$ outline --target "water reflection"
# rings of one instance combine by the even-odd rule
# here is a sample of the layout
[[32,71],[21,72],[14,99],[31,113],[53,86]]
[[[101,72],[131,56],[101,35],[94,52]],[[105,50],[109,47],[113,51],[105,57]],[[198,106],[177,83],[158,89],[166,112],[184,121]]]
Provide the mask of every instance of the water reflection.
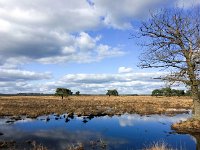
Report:
[[185,114],[186,115],[181,114],[174,116],[171,117],[163,115],[154,115],[148,116],[150,115],[142,116],[141,116],[137,114],[131,115],[125,114],[127,115],[124,115],[120,117],[119,118],[119,123],[121,127],[132,126],[134,125],[134,123],[140,122],[142,121],[147,123],[150,122],[159,122],[163,124],[170,123],[174,123],[179,121],[183,121],[187,120],[190,116]]
[[[89,146],[90,141],[94,141],[100,139],[106,139],[106,142],[112,145],[118,145],[127,143],[128,142],[123,139],[112,137],[106,138],[99,132],[84,130],[86,131],[80,130],[72,131],[62,128],[58,129],[55,127],[50,130],[42,129],[31,131],[21,130],[23,129],[12,127],[14,126],[5,126],[0,129],[1,130],[5,133],[0,139],[9,140],[14,140],[21,144],[21,143],[26,144],[25,142],[28,141],[35,141],[38,143],[42,143],[42,145],[46,145],[49,149],[58,149],[63,150],[71,144],[77,144],[75,143],[80,142],[88,145],[85,146]],[[21,145],[18,145],[19,149],[22,149]],[[27,148],[31,145],[23,145]]]
[[[107,144],[109,149],[142,149],[147,145],[151,145],[153,142],[162,140],[170,144],[174,148],[178,148],[182,147],[185,149],[196,150],[196,142],[192,139],[190,135],[186,135],[172,134],[173,132],[170,127],[172,123],[177,122],[181,120],[185,120],[191,115],[187,114],[182,114],[171,117],[167,116],[152,115],[150,116],[142,116],[135,114],[131,115],[127,114],[120,116],[113,116],[112,118],[107,116],[101,117],[87,116],[83,117],[79,117],[72,115],[65,114],[60,116],[56,115],[42,116],[37,118],[37,120],[30,119],[20,120],[13,123],[6,123],[7,119],[0,119],[0,131],[4,134],[0,136],[0,140],[16,140],[18,144],[28,140],[35,141],[44,145],[51,149],[65,149],[70,144],[80,142],[87,146],[93,141],[97,141],[102,138]],[[194,137],[199,141],[199,137],[195,135]],[[198,142],[197,146],[199,149],[199,142]]]

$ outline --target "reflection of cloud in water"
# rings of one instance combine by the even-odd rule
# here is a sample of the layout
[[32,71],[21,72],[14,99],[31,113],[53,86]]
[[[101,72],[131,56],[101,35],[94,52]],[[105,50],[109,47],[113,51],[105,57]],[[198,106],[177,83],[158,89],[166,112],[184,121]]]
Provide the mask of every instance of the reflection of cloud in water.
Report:
[[1,118],[0,121],[0,125],[5,125],[7,120],[9,119]]
[[3,131],[4,135],[0,137],[0,141],[1,139],[5,140],[9,140],[11,139],[22,143],[28,140],[33,140],[40,143],[48,146],[49,147],[62,150],[62,149],[66,149],[66,147],[70,144],[75,144],[78,142],[85,143],[89,143],[90,140],[97,140],[102,139],[106,141],[106,143],[113,145],[122,144],[127,143],[127,141],[121,138],[105,136],[101,133],[97,131],[83,130],[69,130],[65,128],[53,129],[39,129],[35,131],[27,131],[20,128],[16,128],[15,126],[6,124],[8,125],[4,125],[0,126],[0,131]]
[[119,123],[121,127],[129,126],[133,126],[134,124],[134,120],[135,122],[136,117],[132,116],[121,116],[123,117],[119,118]]
[[[20,120],[11,120],[14,122],[11,123],[21,123],[32,122],[35,120],[33,119],[28,118],[24,118]],[[7,125],[9,124],[5,122],[10,120],[12,119],[9,119],[9,116],[8,118],[0,118],[0,125]]]
[[171,116],[159,115],[141,116],[136,114],[125,114],[127,115],[122,115],[119,119],[119,123],[121,127],[132,126],[135,124],[133,123],[140,122],[168,122],[173,123],[178,122],[182,120],[183,121],[187,120],[190,116],[191,115],[185,114],[179,114],[175,116]]
[[16,121],[18,123],[24,123],[29,122],[33,122],[34,120],[29,118],[25,118],[27,119],[24,119]]
[[197,139],[193,136],[191,134],[190,138],[197,144]]

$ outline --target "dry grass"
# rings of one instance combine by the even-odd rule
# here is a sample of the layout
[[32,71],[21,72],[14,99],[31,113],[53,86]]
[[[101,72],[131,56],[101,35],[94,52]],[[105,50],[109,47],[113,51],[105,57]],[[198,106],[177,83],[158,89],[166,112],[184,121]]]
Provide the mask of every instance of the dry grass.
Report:
[[152,144],[154,145],[148,148],[142,149],[145,150],[176,150],[174,149],[168,148],[166,143],[164,142],[158,142],[154,144]]
[[48,150],[46,147],[40,144],[38,144],[34,141],[32,144],[33,147],[32,150]]
[[0,141],[0,149],[15,149],[15,146],[16,142],[14,141]]
[[75,145],[73,144],[68,146],[67,150],[84,150],[83,144],[82,143],[78,143]]
[[188,120],[173,124],[172,127],[173,129],[180,133],[184,133],[199,134],[200,136],[200,120],[190,119],[188,119]]
[[[14,141],[0,141],[0,149],[7,150],[15,150],[20,148],[16,148],[16,142]],[[37,144],[34,140],[31,144],[31,146],[30,150],[48,150],[47,147],[44,146],[40,144]],[[23,149],[25,150],[25,148]]]
[[192,99],[189,97],[163,97],[141,96],[116,96],[118,97],[112,96],[111,97],[105,96],[71,96],[62,100],[60,97],[50,96],[17,96],[7,97],[3,96],[5,97],[0,97],[0,116],[11,116],[26,115],[30,117],[36,117],[41,115],[55,113],[59,114],[68,113],[73,113],[79,115],[111,115],[127,113],[136,113],[144,115],[147,114],[163,114],[161,113],[173,114],[175,109],[192,109]]

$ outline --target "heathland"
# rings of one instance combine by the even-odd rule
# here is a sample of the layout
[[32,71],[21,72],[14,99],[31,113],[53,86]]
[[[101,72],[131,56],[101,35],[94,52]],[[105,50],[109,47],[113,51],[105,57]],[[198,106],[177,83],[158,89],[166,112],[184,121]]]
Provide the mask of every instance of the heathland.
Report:
[[74,114],[79,116],[90,115],[96,116],[109,115],[120,115],[126,113],[135,113],[143,115],[156,114],[161,114],[172,115],[175,113],[180,113],[187,112],[190,108],[191,110],[193,105],[191,97],[169,97],[137,96],[79,96],[72,96],[66,97],[62,100],[60,97],[52,96],[2,96],[0,99],[0,116],[18,116],[25,115],[32,118],[37,117],[41,115],[46,115],[54,113],[57,114],[65,114],[63,113]]

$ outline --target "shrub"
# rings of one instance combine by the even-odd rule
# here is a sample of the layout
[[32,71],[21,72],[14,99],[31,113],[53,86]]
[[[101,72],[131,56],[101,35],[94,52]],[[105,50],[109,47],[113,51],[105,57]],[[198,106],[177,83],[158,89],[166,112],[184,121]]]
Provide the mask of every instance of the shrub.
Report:
[[80,96],[80,91],[78,91],[74,94],[78,96],[79,94]]
[[117,90],[116,89],[112,90],[107,90],[106,96],[107,95],[112,96],[110,95],[117,96],[119,95]]

